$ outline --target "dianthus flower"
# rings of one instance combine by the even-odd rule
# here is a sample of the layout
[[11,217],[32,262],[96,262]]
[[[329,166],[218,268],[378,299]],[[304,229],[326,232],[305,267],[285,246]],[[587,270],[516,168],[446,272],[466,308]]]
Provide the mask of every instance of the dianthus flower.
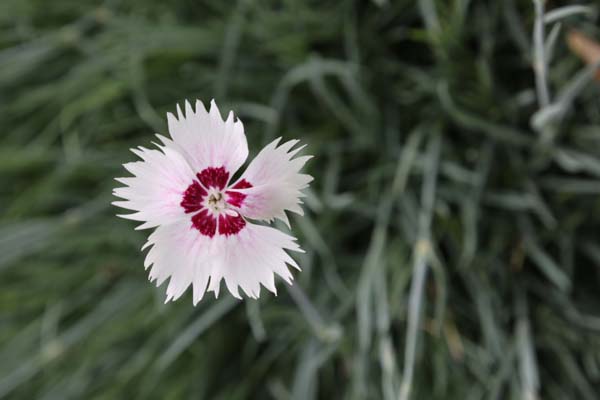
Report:
[[197,304],[208,289],[218,296],[222,279],[233,296],[240,299],[239,288],[249,297],[258,298],[261,284],[275,294],[274,274],[278,275],[291,284],[292,275],[287,266],[299,267],[286,251],[302,251],[293,237],[274,228],[256,222],[272,222],[276,217],[289,225],[286,210],[303,215],[301,204],[302,191],[313,178],[299,171],[311,156],[295,156],[303,147],[295,147],[298,141],[293,139],[280,145],[280,138],[269,144],[252,160],[243,174],[236,180],[231,179],[248,157],[248,146],[242,122],[230,112],[225,122],[213,100],[208,113],[201,101],[197,101],[193,110],[189,102],[185,102],[185,116],[178,105],[178,117],[167,113],[170,138],[157,135],[162,143],[156,145],[157,149],[140,148],[131,150],[142,160],[123,165],[133,176],[116,179],[125,186],[114,189],[114,195],[122,199],[112,204],[135,212],[120,217],[143,222],[137,229],[155,228],[143,248],[151,247],[145,259],[145,267],[150,269],[149,278],[159,286],[169,278],[166,301],[178,299],[191,284],[193,289],[193,303]]

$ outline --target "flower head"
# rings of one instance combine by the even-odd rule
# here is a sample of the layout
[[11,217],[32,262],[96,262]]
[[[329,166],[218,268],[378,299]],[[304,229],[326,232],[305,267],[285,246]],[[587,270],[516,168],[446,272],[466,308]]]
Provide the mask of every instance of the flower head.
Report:
[[313,177],[299,172],[310,156],[295,156],[304,146],[296,147],[297,139],[280,144],[280,138],[266,146],[249,165],[239,179],[231,179],[248,157],[248,147],[242,123],[230,112],[226,121],[222,119],[217,105],[212,100],[209,112],[199,100],[193,110],[189,102],[185,102],[185,115],[178,106],[178,117],[168,113],[168,126],[171,139],[157,134],[162,144],[156,144],[157,149],[140,148],[131,150],[142,160],[123,165],[134,176],[116,179],[125,186],[114,189],[114,195],[122,199],[112,204],[135,212],[120,217],[143,222],[137,229],[155,228],[143,248],[151,247],[145,259],[145,267],[150,269],[149,279],[159,285],[170,278],[167,290],[167,301],[178,299],[192,284],[194,305],[200,301],[207,290],[218,294],[222,279],[233,296],[240,298],[239,287],[248,297],[259,297],[261,284],[275,294],[274,274],[278,275],[291,284],[292,276],[287,265],[300,269],[285,250],[301,251],[294,238],[274,228],[252,222],[251,220],[272,222],[277,217],[289,226],[286,210],[303,215],[301,205],[302,189],[307,187]]

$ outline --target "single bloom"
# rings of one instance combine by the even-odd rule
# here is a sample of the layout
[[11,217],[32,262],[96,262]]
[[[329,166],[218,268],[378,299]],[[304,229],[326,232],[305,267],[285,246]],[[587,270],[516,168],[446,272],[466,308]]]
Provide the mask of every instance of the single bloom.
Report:
[[142,160],[123,165],[133,176],[115,179],[125,186],[114,189],[114,195],[122,199],[112,204],[135,212],[120,217],[143,222],[137,229],[155,228],[142,249],[150,247],[145,260],[145,269],[150,268],[149,278],[159,286],[169,278],[166,301],[177,300],[192,284],[194,305],[200,301],[207,290],[218,296],[222,279],[233,296],[240,298],[239,287],[249,298],[259,297],[261,284],[276,295],[274,276],[278,275],[290,284],[293,277],[287,265],[300,269],[286,251],[302,251],[292,236],[260,223],[280,219],[289,227],[286,210],[303,215],[301,205],[302,189],[307,187],[312,177],[299,171],[311,156],[296,156],[304,146],[296,147],[298,139],[280,143],[280,138],[269,144],[252,160],[243,174],[236,180],[231,179],[248,157],[248,146],[242,123],[231,111],[224,122],[214,99],[208,112],[201,101],[196,101],[195,110],[186,100],[185,113],[177,106],[178,117],[167,113],[170,138],[157,135],[162,144],[155,144],[157,149],[140,148],[131,150]]

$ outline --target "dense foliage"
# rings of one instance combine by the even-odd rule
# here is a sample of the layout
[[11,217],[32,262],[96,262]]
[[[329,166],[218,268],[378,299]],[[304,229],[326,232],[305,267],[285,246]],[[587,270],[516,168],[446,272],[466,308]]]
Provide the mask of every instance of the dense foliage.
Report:
[[[570,53],[563,38],[572,27],[600,40],[593,10],[583,9],[545,24],[546,49],[534,42],[535,10],[533,1],[427,0],[327,1],[109,0],[1,0],[0,17],[0,398],[23,399],[313,399],[395,399],[407,394],[414,399],[596,399],[600,397],[600,111],[598,86],[580,60]],[[316,178],[305,202],[307,217],[291,219],[292,227],[306,253],[296,257],[303,269],[292,288],[278,281],[279,295],[239,302],[224,294],[216,300],[209,295],[194,309],[189,293],[175,303],[164,305],[164,289],[148,284],[141,249],[148,231],[134,231],[134,223],[116,218],[111,196],[115,177],[126,174],[120,165],[135,158],[127,149],[139,145],[150,146],[154,132],[166,133],[166,112],[185,99],[217,100],[222,107],[234,110],[243,120],[253,153],[277,135],[309,143],[306,153],[315,155],[307,170]],[[532,67],[540,50],[548,61],[549,103],[544,101]],[[560,2],[547,1],[548,10],[560,8]]]

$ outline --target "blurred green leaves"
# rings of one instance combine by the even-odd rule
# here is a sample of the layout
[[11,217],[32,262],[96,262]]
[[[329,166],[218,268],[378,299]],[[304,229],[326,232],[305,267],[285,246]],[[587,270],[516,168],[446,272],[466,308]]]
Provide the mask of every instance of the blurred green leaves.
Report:
[[[397,399],[403,391],[413,399],[597,398],[600,385],[600,247],[596,239],[600,218],[600,115],[592,67],[584,68],[565,48],[563,34],[571,25],[599,39],[595,10],[582,4],[560,9],[553,1],[542,25],[549,100],[545,107],[537,107],[532,53],[535,9],[533,2],[436,1],[251,1],[71,1],[7,0],[0,2],[0,370],[0,398],[80,399],[152,398]],[[308,171],[316,178],[306,198],[306,217],[292,219],[292,227],[306,253],[297,259],[303,269],[290,289],[278,281],[279,295],[241,303],[226,296],[217,300],[207,297],[194,309],[189,296],[163,306],[164,293],[147,282],[140,250],[147,234],[116,218],[110,204],[114,177],[126,174],[120,164],[134,159],[128,148],[151,143],[154,133],[166,133],[165,113],[185,99],[213,99],[242,117],[252,152],[275,137],[300,138],[314,156]]]

